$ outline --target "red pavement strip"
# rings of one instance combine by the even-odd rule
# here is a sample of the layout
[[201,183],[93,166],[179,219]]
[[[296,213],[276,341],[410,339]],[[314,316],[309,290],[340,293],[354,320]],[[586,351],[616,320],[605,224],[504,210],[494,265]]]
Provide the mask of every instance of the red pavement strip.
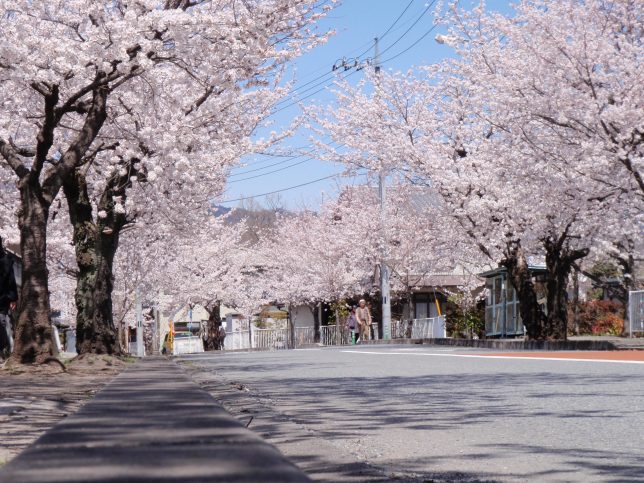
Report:
[[644,350],[625,350],[623,351],[565,351],[543,352],[512,352],[482,353],[476,354],[477,356],[490,357],[503,357],[514,358],[537,359],[572,360],[614,361],[644,362]]

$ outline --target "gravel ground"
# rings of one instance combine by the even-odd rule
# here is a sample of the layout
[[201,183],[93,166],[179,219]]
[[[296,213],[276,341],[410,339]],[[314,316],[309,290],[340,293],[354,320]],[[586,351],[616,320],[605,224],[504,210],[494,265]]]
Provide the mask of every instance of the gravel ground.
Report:
[[37,367],[20,366],[11,368],[4,366],[0,369],[0,465],[5,464],[34,441],[46,430],[68,415],[74,412],[125,367],[126,363],[116,358],[105,356],[91,356],[74,360],[66,364],[68,372],[63,372],[59,366],[50,364]]

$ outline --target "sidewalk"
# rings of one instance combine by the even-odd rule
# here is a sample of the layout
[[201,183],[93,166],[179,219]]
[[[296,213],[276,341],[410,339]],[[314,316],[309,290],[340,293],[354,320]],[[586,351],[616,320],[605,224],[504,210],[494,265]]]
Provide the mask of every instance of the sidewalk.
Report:
[[189,482],[201,481],[270,482],[297,482],[310,480],[272,446],[244,427],[217,404],[213,398],[189,379],[176,364],[162,357],[150,357],[140,361],[118,376],[76,413],[49,430],[25,451],[0,470],[0,482]]

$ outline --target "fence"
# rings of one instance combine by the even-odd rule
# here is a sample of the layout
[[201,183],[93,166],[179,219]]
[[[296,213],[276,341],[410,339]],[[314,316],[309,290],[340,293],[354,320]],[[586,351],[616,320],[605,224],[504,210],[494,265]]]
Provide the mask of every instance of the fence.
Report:
[[[288,329],[261,329],[252,327],[252,347],[251,345],[248,330],[227,332],[224,344],[224,350],[242,350],[251,348],[261,350],[279,350],[306,346],[315,344],[315,331],[313,327],[294,327],[294,340],[291,340]],[[320,326],[320,345],[337,345],[339,340],[339,345],[348,345],[352,343],[352,334],[350,330],[341,325],[339,335],[336,325]],[[378,323],[372,323],[372,339],[379,339]]]
[[640,334],[644,333],[644,291],[629,291],[628,314],[628,331],[629,337],[633,337],[634,333],[638,333]]
[[392,321],[392,339],[403,338],[417,339],[432,338],[446,338],[445,319],[443,315],[439,317],[397,321]]
[[295,348],[315,344],[315,332],[313,327],[295,327]]
[[[315,333],[313,327],[295,327],[294,332],[294,340],[291,340],[288,329],[266,329],[252,328],[252,348],[262,350],[281,350],[291,348],[296,348],[314,344]],[[445,317],[437,317],[398,321],[392,321],[391,331],[392,339],[409,338],[409,339],[440,338],[446,337],[445,324]],[[342,345],[351,345],[352,332],[344,326],[328,325],[320,327],[320,344],[325,346]],[[241,350],[251,348],[248,330],[243,331],[227,332],[224,344],[224,350]],[[372,323],[372,340],[379,340],[380,336],[377,323]]]
[[173,340],[173,355],[187,354],[204,352],[204,348],[203,341],[201,337],[189,336],[191,337],[178,337]]
[[250,347],[249,330],[243,330],[241,331],[227,332],[226,337],[224,341],[224,350],[234,350],[247,349]]
[[288,329],[265,329],[253,328],[253,348],[264,350],[288,349]]
[[351,339],[352,335],[350,330],[346,329],[344,326],[340,326],[340,332],[338,333],[338,325],[329,325],[327,326],[320,326],[320,343],[323,345],[347,345],[351,343]]
[[[288,329],[265,329],[253,328],[252,342],[252,348],[263,350],[279,350],[289,348],[289,338]],[[242,350],[251,348],[248,329],[240,331],[227,332],[224,342],[224,350]],[[294,343],[294,347],[299,347],[314,344],[314,329],[311,327],[296,327],[294,331],[295,338]]]

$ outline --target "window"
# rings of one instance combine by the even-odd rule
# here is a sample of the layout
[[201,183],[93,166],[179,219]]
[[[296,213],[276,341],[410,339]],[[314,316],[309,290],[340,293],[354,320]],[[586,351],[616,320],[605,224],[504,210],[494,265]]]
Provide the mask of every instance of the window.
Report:
[[491,277],[486,280],[486,288],[488,293],[485,318],[487,335],[523,335],[523,328],[519,312],[519,304],[516,290],[506,278],[504,273]]
[[[433,294],[423,293],[419,293],[414,295],[414,318],[416,319],[437,317],[439,315],[438,312]],[[439,304],[441,304],[440,297],[439,298]]]

